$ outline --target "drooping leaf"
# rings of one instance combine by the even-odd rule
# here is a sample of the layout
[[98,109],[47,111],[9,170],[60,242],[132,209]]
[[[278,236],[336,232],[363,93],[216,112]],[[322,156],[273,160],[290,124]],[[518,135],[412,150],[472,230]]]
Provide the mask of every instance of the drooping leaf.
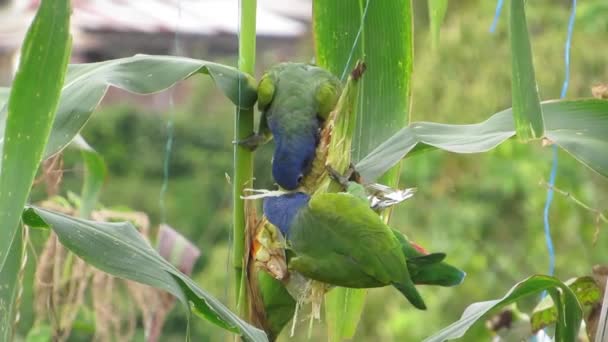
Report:
[[471,326],[491,310],[496,309],[517,301],[522,298],[532,295],[537,295],[545,291],[549,291],[555,301],[560,303],[558,313],[560,318],[556,327],[556,341],[561,342],[570,341],[574,341],[578,333],[582,318],[582,310],[576,298],[576,296],[569,287],[554,277],[547,276],[535,275],[520,282],[510,289],[505,296],[499,299],[475,303],[467,307],[459,320],[455,322],[423,341],[428,342],[441,342],[462,337]]
[[[356,161],[374,149],[408,122],[411,92],[411,77],[413,69],[413,32],[412,9],[410,0],[393,0],[373,1],[369,0],[349,1],[315,0],[313,4],[313,29],[316,51],[316,62],[344,80],[357,60],[362,60],[367,66],[367,70],[359,86],[356,129],[352,137],[352,161]],[[350,320],[346,324],[356,327],[364,306],[355,303],[364,303],[365,290],[348,290],[339,288],[331,291],[327,296],[343,298],[334,300],[338,303],[345,302],[347,297],[354,299],[337,312],[327,312],[329,317],[344,318]],[[391,186],[396,186],[398,179],[398,166],[385,175],[381,182]],[[345,339],[353,339],[352,335],[338,335],[347,330],[329,332],[338,341]],[[330,322],[327,326],[340,327],[341,323],[334,324]]]
[[[110,86],[118,87],[127,91],[140,94],[149,94],[158,92],[168,88],[177,82],[198,73],[209,75],[221,91],[234,103],[244,107],[251,107],[257,99],[256,88],[253,78],[231,67],[211,62],[180,57],[137,55],[132,57],[87,64],[74,64],[69,66],[55,120],[44,156],[51,156],[66,147],[79,132],[89,119]],[[0,111],[0,137],[4,135],[2,128],[3,123],[6,118],[6,113]],[[241,85],[239,91],[239,80]]]
[[83,185],[81,193],[81,204],[79,210],[80,217],[87,218],[94,209],[97,203],[101,189],[107,173],[107,170],[105,162],[102,156],[93,149],[84,139],[81,135],[77,135],[70,145],[80,150],[85,167]]
[[[580,304],[584,306],[588,305],[592,305],[600,302],[602,293],[598,285],[592,277],[587,276],[573,279],[565,282],[575,294]],[[555,304],[551,296],[546,296],[535,308],[530,318],[533,331],[536,331],[556,322],[557,316],[557,312]]]
[[[63,245],[88,263],[112,275],[149,285],[169,292],[186,305],[192,304],[195,313],[223,328],[241,335],[248,341],[267,341],[266,335],[260,330],[250,325],[241,319],[215,298],[198,287],[198,285],[163,258],[144,240],[131,223],[126,222],[118,223],[110,223],[91,221],[72,217],[59,213],[36,207],[31,207],[26,210],[24,217],[25,224],[38,224],[42,219],[55,232]],[[35,216],[40,217],[31,223],[29,219]]]
[[[515,132],[511,108],[495,114],[482,123],[467,125],[451,125],[426,122],[416,122],[401,130],[359,162],[356,167],[366,181],[374,181],[406,156],[418,151],[438,149],[456,153],[476,153],[488,151],[513,136]],[[544,119],[546,128],[545,137],[562,148],[583,164],[602,175],[608,177],[608,159],[604,151],[608,151],[608,100],[583,99],[581,100],[569,100],[547,101],[542,103]]]
[[510,26],[511,38],[512,68],[512,99],[513,113],[517,135],[520,140],[525,142],[534,139],[542,138],[544,134],[544,125],[542,111],[535,75],[530,42],[528,32],[524,4],[524,0],[511,0]]
[[[26,35],[21,51],[21,59],[9,97],[8,104],[3,110],[5,114],[0,124],[1,133],[0,138],[2,152],[0,174],[0,269],[3,274],[10,269],[20,268],[21,254],[16,251],[21,249],[19,221],[50,133],[70,53],[71,41],[69,31],[70,12],[68,0],[45,1],[41,2],[37,13]],[[6,341],[12,340],[12,323],[15,314],[12,310],[14,301],[16,277],[1,278],[9,284],[0,284],[8,287],[7,291],[1,293],[0,302],[0,340]]]
[[440,36],[440,29],[446,13],[448,5],[448,0],[429,0],[428,5],[430,28],[432,43],[433,48],[437,48],[439,44]]

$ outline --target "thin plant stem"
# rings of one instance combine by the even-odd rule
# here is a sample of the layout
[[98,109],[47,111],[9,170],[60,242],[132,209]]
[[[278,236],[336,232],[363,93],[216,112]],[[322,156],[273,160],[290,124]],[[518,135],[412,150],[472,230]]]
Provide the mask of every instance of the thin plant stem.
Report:
[[[253,186],[249,183],[253,178],[253,156],[251,151],[235,143],[234,148],[233,202],[233,261],[235,276],[235,295],[237,302],[237,307],[245,307],[246,293],[242,287],[243,271],[243,262],[246,222],[244,200],[240,198],[246,186]],[[256,33],[256,6],[257,0],[240,0],[240,10],[239,54],[238,67],[240,71],[253,75],[255,63]],[[235,141],[242,140],[253,133],[253,125],[254,119],[253,108],[242,108],[237,105],[235,125]]]
[[592,207],[578,199],[569,192],[562,190],[547,182],[542,181],[544,182],[540,183],[544,185],[549,189],[550,189],[559,194],[571,200],[576,204],[586,210],[591,212],[595,214],[595,218],[597,227],[594,237],[594,243],[596,242],[599,231],[599,225],[600,221],[608,224],[608,217],[604,213],[604,212],[598,209]]

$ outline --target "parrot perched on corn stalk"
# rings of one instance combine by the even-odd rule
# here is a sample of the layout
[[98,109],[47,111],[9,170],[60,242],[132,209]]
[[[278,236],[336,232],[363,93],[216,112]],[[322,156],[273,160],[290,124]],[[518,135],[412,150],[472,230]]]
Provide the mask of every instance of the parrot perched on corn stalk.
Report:
[[282,63],[270,68],[261,79],[258,86],[258,106],[262,113],[258,133],[238,142],[243,145],[253,149],[274,137],[275,145],[272,166],[272,174],[275,181],[284,189],[293,190],[299,186],[307,173],[315,156],[315,152],[319,139],[319,133],[324,121],[335,106],[340,96],[342,88],[340,82],[334,75],[322,68],[302,63]]
[[267,219],[280,230],[287,240],[288,247],[295,255],[288,261],[289,271],[296,271],[311,279],[338,286],[356,288],[368,288],[392,285],[398,289],[416,308],[425,309],[426,305],[413,284],[417,283],[450,286],[459,284],[464,277],[464,272],[442,262],[445,257],[444,253],[426,254],[410,243],[404,235],[386,225],[381,219],[369,206],[368,202],[357,196],[350,193],[323,193],[312,196],[298,192],[275,197],[267,197],[264,202],[264,213]]
[[350,162],[348,134],[353,128],[357,89],[356,83],[365,69],[365,64],[359,63],[349,78],[343,90],[337,78],[321,68],[304,64],[284,63],[271,68],[263,77],[258,86],[258,102],[262,115],[258,133],[238,143],[254,148],[273,137],[276,143],[271,171],[275,180],[283,189],[299,191],[275,197],[267,197],[264,202],[264,217],[256,228],[250,256],[254,263],[249,263],[251,282],[258,283],[253,302],[258,310],[254,314],[264,319],[258,322],[274,339],[296,310],[294,299],[299,303],[310,301],[313,305],[313,317],[317,317],[323,294],[333,286],[366,288],[394,285],[417,309],[427,308],[415,285],[455,286],[461,283],[465,275],[462,271],[444,262],[445,253],[429,254],[398,231],[387,226],[376,212],[413,196],[413,189],[393,193],[392,189],[364,186],[355,182],[339,182],[348,192],[332,193],[326,191],[337,191],[327,178],[326,167],[328,163],[343,168]]

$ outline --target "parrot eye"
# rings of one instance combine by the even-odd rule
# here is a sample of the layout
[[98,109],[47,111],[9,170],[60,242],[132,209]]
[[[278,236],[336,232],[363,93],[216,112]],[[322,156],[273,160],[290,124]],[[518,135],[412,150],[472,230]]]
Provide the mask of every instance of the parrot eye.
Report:
[[301,184],[301,183],[303,179],[303,175],[301,174],[300,174],[297,179],[297,183],[300,184]]

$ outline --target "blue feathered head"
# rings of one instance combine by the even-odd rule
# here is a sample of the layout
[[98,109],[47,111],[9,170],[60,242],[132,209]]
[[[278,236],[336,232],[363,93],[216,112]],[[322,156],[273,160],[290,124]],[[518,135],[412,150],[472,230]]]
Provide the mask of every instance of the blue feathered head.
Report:
[[283,195],[276,197],[268,197],[264,199],[263,208],[264,214],[269,221],[274,225],[277,226],[284,236],[288,238],[289,237],[290,227],[291,223],[301,208],[306,205],[310,199],[310,196],[304,193],[297,192]]
[[289,190],[295,190],[300,184],[306,174],[310,169],[316,152],[316,148],[318,141],[318,126],[313,129],[304,131],[297,134],[286,134],[274,133],[274,139],[276,144],[272,164],[272,174],[275,181],[283,188]]

